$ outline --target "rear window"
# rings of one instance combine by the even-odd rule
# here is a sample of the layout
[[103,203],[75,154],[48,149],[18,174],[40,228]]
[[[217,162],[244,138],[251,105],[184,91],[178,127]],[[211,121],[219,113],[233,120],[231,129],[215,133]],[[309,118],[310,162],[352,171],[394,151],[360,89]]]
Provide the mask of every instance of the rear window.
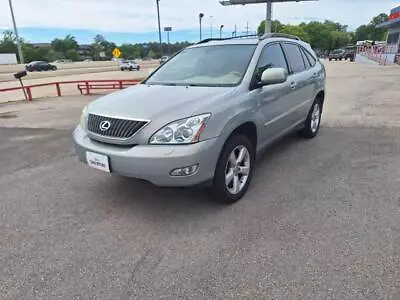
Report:
[[302,48],[301,48],[304,60],[306,64],[309,68],[314,67],[316,63],[316,60],[306,49]]

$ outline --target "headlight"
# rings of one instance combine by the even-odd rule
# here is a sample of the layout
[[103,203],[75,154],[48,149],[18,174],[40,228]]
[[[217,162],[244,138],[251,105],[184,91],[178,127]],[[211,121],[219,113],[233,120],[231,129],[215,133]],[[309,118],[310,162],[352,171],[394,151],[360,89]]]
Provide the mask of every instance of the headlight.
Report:
[[88,118],[88,110],[87,106],[85,106],[82,112],[80,120],[80,125],[82,128],[86,129],[87,122]]
[[204,114],[176,121],[170,123],[159,130],[151,137],[149,143],[152,144],[186,144],[195,143],[199,141],[201,133],[202,133],[211,114]]

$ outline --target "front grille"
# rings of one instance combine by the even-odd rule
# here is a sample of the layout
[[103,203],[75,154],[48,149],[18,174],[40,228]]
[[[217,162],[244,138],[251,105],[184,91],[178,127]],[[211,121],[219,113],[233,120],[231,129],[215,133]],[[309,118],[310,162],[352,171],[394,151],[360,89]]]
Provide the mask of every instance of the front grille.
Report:
[[[114,118],[102,116],[91,114],[89,114],[88,121],[88,130],[93,133],[102,136],[111,138],[126,139],[131,137],[147,123],[146,121],[140,121],[121,119]],[[101,128],[103,123],[103,126],[105,122],[108,122],[105,127],[110,127],[107,129]]]

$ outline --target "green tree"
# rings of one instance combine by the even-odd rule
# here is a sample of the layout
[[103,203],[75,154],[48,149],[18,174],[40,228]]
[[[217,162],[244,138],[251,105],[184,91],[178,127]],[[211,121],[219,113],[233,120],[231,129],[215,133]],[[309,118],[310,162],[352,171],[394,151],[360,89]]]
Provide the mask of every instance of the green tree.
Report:
[[345,46],[349,44],[351,39],[350,35],[346,32],[342,31],[332,31],[330,34],[330,50],[335,49],[337,49]]
[[74,36],[70,35],[67,35],[64,39],[60,39],[56,38],[51,42],[52,48],[55,52],[58,52],[63,54],[63,58],[67,58],[68,56],[68,52],[71,50],[75,50],[76,52],[78,48],[78,44]]
[[157,54],[152,50],[151,49],[147,55],[148,57],[152,58],[156,58],[157,56]]
[[[271,24],[271,30],[273,33],[277,33],[281,32],[282,24],[277,20],[273,20]],[[257,30],[257,34],[259,35],[263,35],[265,32],[265,20],[261,22]]]
[[66,54],[66,58],[67,58],[73,61],[78,61],[79,59],[79,55],[76,49],[69,49]]
[[126,44],[122,44],[119,48],[122,54],[121,55],[123,58],[128,59],[132,59],[139,58],[141,55],[140,49],[139,45]]
[[33,47],[31,44],[25,43],[22,44],[22,49],[24,56],[24,57],[27,62],[34,61],[49,60],[49,50],[47,49]]
[[372,19],[370,23],[366,25],[362,25],[356,29],[354,37],[355,42],[356,41],[361,41],[365,40],[380,41],[386,40],[387,34],[387,29],[383,28],[377,28],[376,26],[388,20],[388,15],[384,13],[381,13]]
[[[107,41],[104,36],[98,34],[94,37],[94,41],[92,45],[91,46],[91,53],[92,57],[96,60],[101,60],[110,59],[112,56],[112,51],[116,48],[116,44],[112,42]],[[106,57],[104,57],[100,54],[104,53]]]
[[304,29],[303,27],[295,25],[283,25],[280,30],[281,33],[283,33],[296,36],[300,38],[304,41],[310,42],[310,38],[307,33]]

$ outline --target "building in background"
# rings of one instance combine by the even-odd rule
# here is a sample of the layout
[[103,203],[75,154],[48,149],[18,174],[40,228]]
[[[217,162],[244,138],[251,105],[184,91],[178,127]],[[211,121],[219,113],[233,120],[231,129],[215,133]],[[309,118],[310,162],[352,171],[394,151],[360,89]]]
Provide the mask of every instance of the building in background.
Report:
[[388,33],[387,44],[385,48],[384,55],[384,59],[389,63],[396,63],[400,64],[400,6],[392,9],[388,21],[377,26],[379,28],[388,28]]
[[18,63],[17,61],[17,57],[15,53],[0,53],[0,65],[1,65],[17,64]]

